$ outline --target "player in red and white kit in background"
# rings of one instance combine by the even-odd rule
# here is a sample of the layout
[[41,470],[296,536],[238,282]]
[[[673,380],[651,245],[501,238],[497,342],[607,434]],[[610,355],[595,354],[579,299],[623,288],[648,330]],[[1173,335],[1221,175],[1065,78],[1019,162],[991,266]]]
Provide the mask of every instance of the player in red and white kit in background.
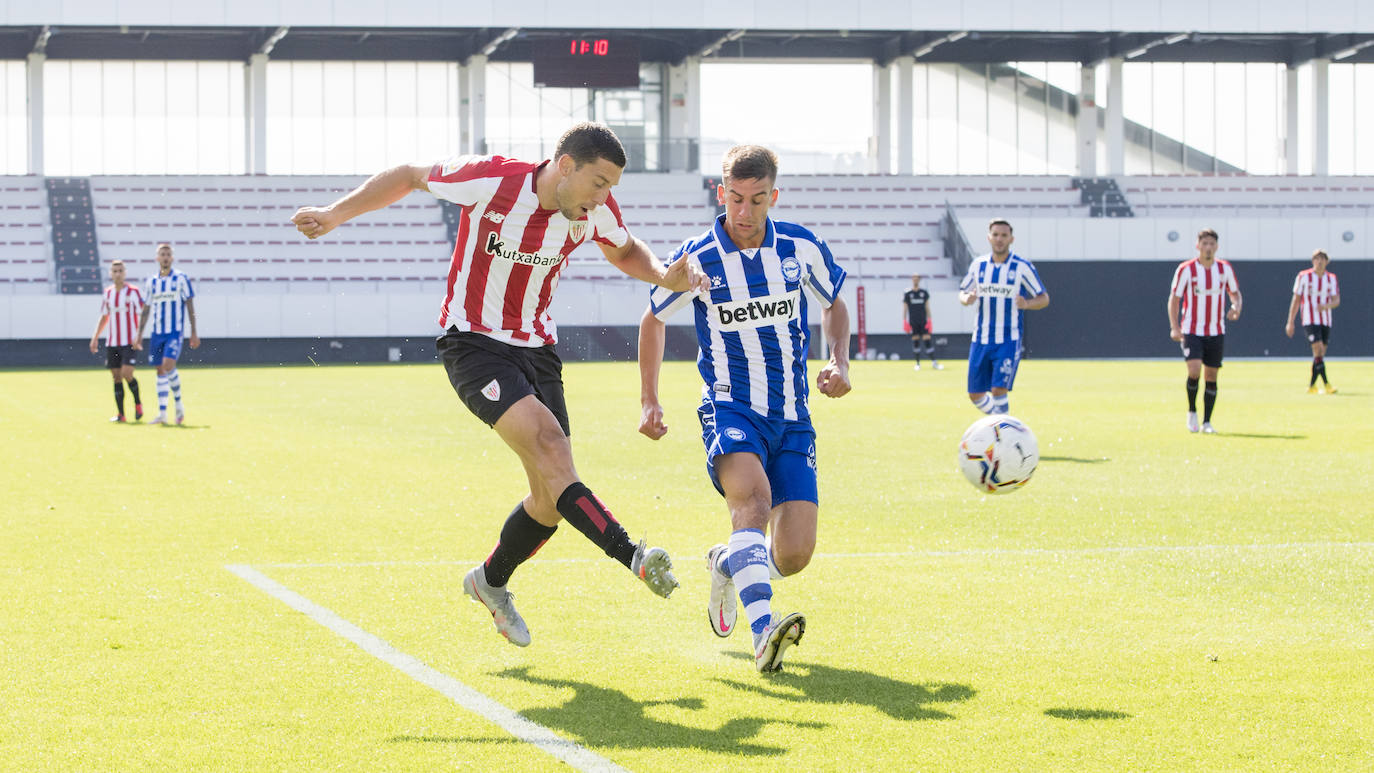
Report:
[[1313,356],[1308,393],[1317,394],[1316,380],[1320,375],[1326,394],[1333,394],[1338,390],[1328,382],[1325,366],[1325,359],[1332,322],[1332,310],[1340,305],[1339,285],[1335,274],[1327,270],[1330,257],[1320,248],[1312,254],[1312,268],[1301,271],[1296,277],[1285,329],[1286,335],[1293,338],[1295,317],[1300,306],[1302,311],[1302,322]]
[[[1199,255],[1180,264],[1173,275],[1167,307],[1171,339],[1180,342],[1187,369],[1187,387],[1188,404],[1187,427],[1190,432],[1216,433],[1210,422],[1217,394],[1217,375],[1222,364],[1224,349],[1225,320],[1236,320],[1240,317],[1242,300],[1234,271],[1229,262],[1216,258],[1219,240],[1216,232],[1210,228],[1199,231],[1196,247]],[[1200,428],[1195,408],[1199,375],[1205,376],[1204,415]],[[1227,296],[1231,302],[1229,310],[1225,310]]]
[[111,285],[104,289],[99,322],[89,342],[91,354],[98,353],[98,339],[102,331],[106,331],[106,366],[113,376],[113,388],[117,412],[109,421],[125,423],[124,394],[126,381],[135,404],[135,420],[142,419],[143,413],[138,383],[134,376],[135,352],[142,349],[139,332],[139,314],[145,303],[143,295],[138,286],[126,282],[126,267],[122,260],[113,260],[110,267]]
[[604,125],[582,122],[560,137],[552,159],[535,164],[496,156],[459,156],[430,166],[402,165],[379,173],[331,205],[298,209],[292,220],[300,232],[314,240],[355,216],[393,204],[414,190],[427,190],[462,207],[440,320],[446,332],[436,342],[452,386],[469,410],[490,426],[519,457],[528,477],[529,491],[506,520],[489,558],[464,576],[464,592],[490,610],[499,633],[518,646],[528,646],[531,636],[506,587],[510,574],[541,547],[565,519],[610,556],[626,566],[660,596],[667,597],[677,585],[667,552],[632,542],[623,527],[577,475],[572,456],[555,325],[548,311],[560,274],[574,248],[591,238],[611,263],[631,277],[677,291],[706,290],[706,280],[700,269],[682,260],[666,268],[641,241],[627,231],[610,189],[621,180],[627,157],[617,136]]

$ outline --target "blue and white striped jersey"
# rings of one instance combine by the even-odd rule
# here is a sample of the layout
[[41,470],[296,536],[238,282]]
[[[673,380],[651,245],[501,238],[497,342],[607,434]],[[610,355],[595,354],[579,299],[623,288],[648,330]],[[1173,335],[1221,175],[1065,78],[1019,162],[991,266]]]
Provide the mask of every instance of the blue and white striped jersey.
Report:
[[146,283],[147,304],[150,310],[151,323],[150,334],[155,335],[182,334],[185,317],[185,301],[196,296],[191,281],[187,275],[173,268],[169,275],[164,276],[159,273],[149,278]]
[[994,262],[990,253],[973,260],[960,285],[961,292],[977,287],[978,317],[971,342],[977,344],[997,344],[1021,339],[1022,324],[1021,311],[1015,305],[1015,298],[1019,296],[1029,299],[1046,292],[1032,262],[1012,253],[1002,264]]
[[806,359],[810,338],[803,287],[825,308],[830,308],[847,274],[836,263],[826,243],[801,226],[767,219],[762,247],[739,250],[728,237],[722,214],[709,231],[680,245],[668,262],[686,258],[696,262],[711,282],[707,294],[677,293],[657,287],[650,294],[651,310],[662,321],[690,303],[694,310],[699,349],[698,368],[705,383],[704,399],[738,402],[764,417],[794,420],[808,420]]

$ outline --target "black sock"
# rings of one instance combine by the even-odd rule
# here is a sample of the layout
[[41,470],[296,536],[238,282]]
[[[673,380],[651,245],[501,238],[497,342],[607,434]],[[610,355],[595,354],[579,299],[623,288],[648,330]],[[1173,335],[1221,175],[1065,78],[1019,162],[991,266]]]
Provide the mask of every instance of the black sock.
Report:
[[1196,413],[1196,399],[1199,381],[1194,378],[1189,378],[1186,383],[1188,402],[1188,408],[1190,413]]
[[118,415],[123,416],[124,414],[124,388],[123,383],[119,381],[115,381],[113,386],[114,390],[115,401],[117,406]]
[[935,348],[933,343],[933,339],[927,339],[926,344],[926,351],[928,358],[934,361],[935,359]]
[[1322,378],[1324,385],[1329,385],[1325,368],[1324,358],[1317,358],[1316,365],[1317,374]]
[[1204,391],[1204,423],[1209,422],[1212,414],[1216,399],[1217,391],[1217,384],[1213,381],[1206,381]]
[[1309,387],[1314,386],[1319,374],[1321,367],[1321,363],[1319,358],[1315,358],[1311,364],[1311,372],[1309,384]]
[[919,339],[912,338],[912,350],[917,364],[919,364],[922,355]]
[[140,393],[138,383],[136,379],[131,378],[128,381],[129,390],[132,395],[136,405],[141,405]]
[[536,521],[527,513],[522,502],[512,512],[503,526],[498,542],[484,564],[487,583],[495,588],[505,586],[514,570],[522,563],[534,555],[553,534],[557,527],[546,526]]
[[557,502],[557,510],[565,520],[576,528],[608,555],[629,568],[635,551],[635,546],[621,525],[587,487],[580,482],[574,482],[562,493]]

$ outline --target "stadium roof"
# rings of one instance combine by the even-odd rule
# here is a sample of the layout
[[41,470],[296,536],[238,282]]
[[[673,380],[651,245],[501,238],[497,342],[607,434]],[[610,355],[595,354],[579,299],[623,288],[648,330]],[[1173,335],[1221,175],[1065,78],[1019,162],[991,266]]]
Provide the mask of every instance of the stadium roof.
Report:
[[874,30],[479,28],[148,26],[0,26],[0,58],[20,59],[37,50],[54,59],[246,60],[254,53],[269,51],[274,60],[390,60],[463,61],[476,54],[487,53],[492,61],[530,61],[536,47],[574,38],[603,37],[637,42],[642,61],[677,63],[692,55],[705,55],[704,61],[751,59],[870,60],[883,65],[907,55],[924,62],[1068,61],[1090,63],[1117,56],[1133,61],[1205,62],[1277,62],[1295,66],[1318,57],[1343,62],[1374,62],[1374,35],[1306,33],[1199,33],[1182,30],[1150,32],[1039,32],[983,30]]

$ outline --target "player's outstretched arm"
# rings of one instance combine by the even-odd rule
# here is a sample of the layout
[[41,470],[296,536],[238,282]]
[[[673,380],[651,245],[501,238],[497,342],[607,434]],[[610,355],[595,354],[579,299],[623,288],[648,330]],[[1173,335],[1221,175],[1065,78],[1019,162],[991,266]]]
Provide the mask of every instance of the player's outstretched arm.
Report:
[[849,378],[849,344],[850,322],[848,309],[842,297],[837,295],[831,306],[822,312],[822,329],[831,352],[831,359],[817,374],[817,389],[824,395],[834,398],[840,397],[853,390]]
[[652,314],[652,310],[647,307],[640,321],[638,355],[641,383],[641,420],[638,431],[651,439],[656,440],[666,434],[668,428],[663,419],[663,412],[658,395],[658,385],[666,338],[666,325]]
[[708,290],[709,284],[704,273],[691,260],[678,260],[667,266],[660,261],[643,241],[632,237],[625,245],[618,247],[600,242],[597,243],[607,260],[628,276],[678,292],[695,292]]
[[292,220],[298,230],[310,239],[315,239],[331,231],[339,225],[361,214],[388,206],[415,190],[428,190],[428,178],[431,167],[415,165],[399,165],[374,175],[357,188],[326,207],[302,207],[293,215]]

